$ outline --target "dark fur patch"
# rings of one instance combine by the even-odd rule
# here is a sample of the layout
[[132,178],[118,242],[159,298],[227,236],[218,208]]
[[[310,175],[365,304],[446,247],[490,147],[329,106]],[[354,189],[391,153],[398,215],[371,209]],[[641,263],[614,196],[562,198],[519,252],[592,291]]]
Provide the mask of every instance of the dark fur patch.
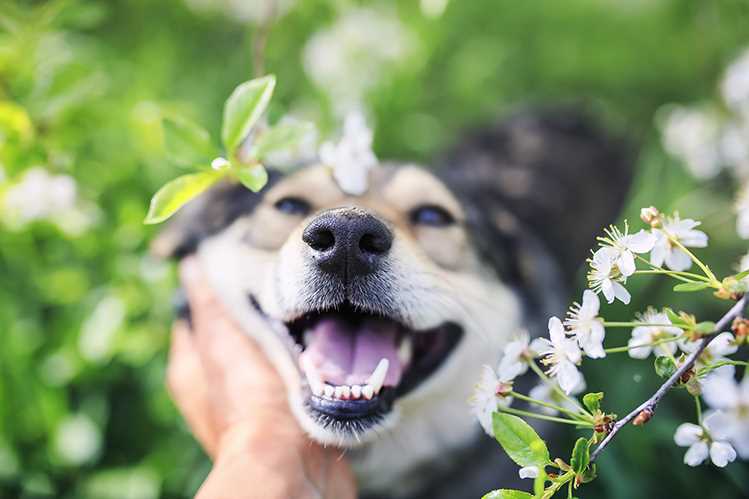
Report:
[[584,260],[603,226],[612,222],[620,210],[632,179],[633,150],[629,144],[620,138],[609,135],[591,117],[577,109],[558,108],[520,112],[493,126],[482,128],[467,135],[439,161],[439,176],[480,219],[475,225],[495,228],[497,233],[493,239],[506,246],[521,237],[522,233],[536,235],[558,260],[566,277],[570,277]]

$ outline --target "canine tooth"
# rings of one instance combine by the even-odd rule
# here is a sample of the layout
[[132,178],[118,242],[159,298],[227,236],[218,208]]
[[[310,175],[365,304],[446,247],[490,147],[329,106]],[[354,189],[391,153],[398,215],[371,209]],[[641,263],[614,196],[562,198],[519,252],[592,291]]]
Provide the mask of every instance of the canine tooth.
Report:
[[343,398],[343,386],[336,386],[335,389],[334,394],[335,398],[339,399]]
[[407,336],[402,339],[398,352],[398,356],[401,363],[405,365],[409,363],[412,357],[412,341],[411,337]]
[[368,385],[371,385],[375,393],[379,393],[381,389],[387,373],[389,366],[389,362],[387,358],[382,358],[373,372],[368,381]]
[[321,377],[319,373],[315,367],[311,362],[303,360],[306,358],[302,357],[302,367],[304,371],[310,386],[311,390],[315,396],[321,396],[324,391],[324,384]]
[[335,392],[335,388],[333,386],[326,384],[324,387],[324,395],[328,398],[333,398]]
[[342,388],[341,398],[345,400],[349,399],[351,395],[351,387],[347,385],[344,385],[340,388]]
[[362,392],[362,387],[359,385],[354,385],[352,386],[351,387],[351,392],[352,398],[357,399],[361,398]]
[[374,390],[372,386],[368,384],[362,387],[362,396],[368,400],[370,400],[374,395]]

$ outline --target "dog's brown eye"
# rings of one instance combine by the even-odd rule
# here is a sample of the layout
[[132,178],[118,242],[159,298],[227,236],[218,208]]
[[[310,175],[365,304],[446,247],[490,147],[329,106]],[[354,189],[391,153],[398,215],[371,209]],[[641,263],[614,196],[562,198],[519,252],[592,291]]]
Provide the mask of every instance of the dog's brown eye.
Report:
[[290,215],[301,216],[307,215],[311,211],[311,207],[309,203],[301,198],[293,197],[284,197],[274,204],[275,208],[283,213]]
[[435,205],[425,205],[416,208],[411,211],[411,219],[412,223],[417,224],[433,226],[446,226],[454,223],[454,217],[444,209]]

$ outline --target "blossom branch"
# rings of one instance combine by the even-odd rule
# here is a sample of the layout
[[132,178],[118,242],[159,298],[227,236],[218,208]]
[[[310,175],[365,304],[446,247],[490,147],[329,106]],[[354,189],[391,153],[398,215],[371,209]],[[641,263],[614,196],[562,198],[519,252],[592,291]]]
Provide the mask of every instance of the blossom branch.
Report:
[[[661,399],[694,364],[697,359],[718,334],[712,334],[703,338],[696,349],[688,356],[686,360],[672,375],[667,381],[663,383],[653,395],[639,406],[617,422],[591,455],[589,460],[593,462],[614,438],[621,429],[642,413],[646,413],[652,416],[658,403]],[[747,297],[743,296],[734,305],[717,323],[714,332],[718,333],[727,328],[736,317],[742,316],[747,304]]]

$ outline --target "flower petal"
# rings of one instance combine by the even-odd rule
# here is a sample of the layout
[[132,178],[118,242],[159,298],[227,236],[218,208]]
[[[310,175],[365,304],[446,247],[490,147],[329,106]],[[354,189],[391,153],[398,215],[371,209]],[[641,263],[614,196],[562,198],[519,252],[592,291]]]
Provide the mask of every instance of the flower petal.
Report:
[[536,466],[527,466],[519,469],[519,475],[521,479],[525,479],[529,478],[533,479],[537,477],[539,473],[539,468]]
[[656,241],[655,236],[651,233],[642,229],[637,233],[627,236],[625,246],[626,244],[627,249],[636,253],[647,253],[652,249]]
[[666,258],[665,262],[667,267],[675,271],[684,271],[688,269],[692,266],[691,258],[679,248],[672,248],[666,252]]
[[708,456],[709,452],[707,443],[703,441],[700,441],[693,444],[688,450],[685,454],[684,459],[684,463],[690,466],[697,466],[703,462]]
[[629,304],[631,297],[630,293],[626,289],[621,283],[617,282],[612,282],[614,293],[616,298],[618,298],[621,302],[625,304]]
[[555,316],[550,318],[548,324],[548,328],[551,340],[554,345],[559,345],[566,337],[565,329],[561,321],[558,317]]
[[736,451],[728,442],[715,442],[711,443],[709,453],[710,453],[710,457],[714,465],[720,467],[725,467],[730,462],[734,461],[736,458]]
[[702,435],[703,431],[702,427],[691,423],[682,423],[677,429],[674,435],[674,440],[677,445],[683,447],[690,446],[699,441]]
[[636,268],[634,257],[631,251],[624,250],[622,251],[618,260],[617,259],[617,264],[621,273],[626,277],[630,276],[635,272]]
[[713,375],[708,377],[703,381],[702,394],[703,398],[709,406],[715,409],[731,409],[737,406],[739,401],[739,393],[737,384],[732,377]]
[[561,388],[566,394],[570,394],[575,387],[581,382],[582,376],[574,364],[568,361],[561,361],[557,366],[556,374],[558,382]]
[[713,339],[707,348],[712,356],[719,357],[731,355],[737,351],[738,347],[735,343],[734,335],[728,332],[723,332]]

